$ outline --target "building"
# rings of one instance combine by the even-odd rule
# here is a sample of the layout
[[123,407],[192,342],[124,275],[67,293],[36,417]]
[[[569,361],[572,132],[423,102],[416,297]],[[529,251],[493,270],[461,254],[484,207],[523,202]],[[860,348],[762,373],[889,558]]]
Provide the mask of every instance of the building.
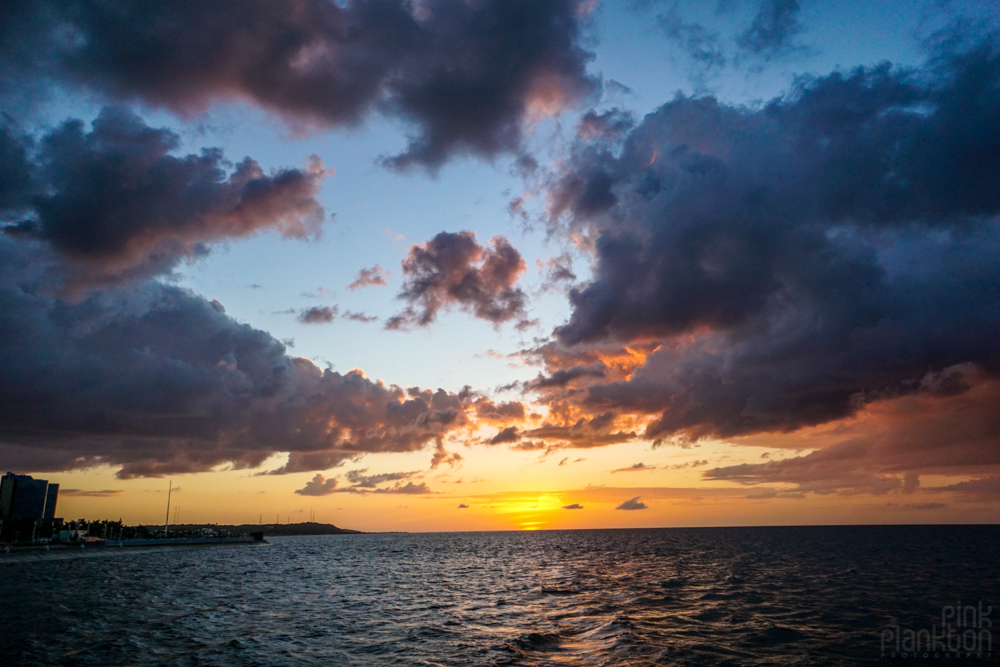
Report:
[[59,486],[59,484],[55,484],[49,483],[47,487],[46,499],[44,511],[44,520],[54,520]]
[[8,472],[0,481],[0,519],[6,522],[27,519],[38,521],[54,519],[58,493],[59,484],[49,484],[47,480],[34,479],[29,476]]

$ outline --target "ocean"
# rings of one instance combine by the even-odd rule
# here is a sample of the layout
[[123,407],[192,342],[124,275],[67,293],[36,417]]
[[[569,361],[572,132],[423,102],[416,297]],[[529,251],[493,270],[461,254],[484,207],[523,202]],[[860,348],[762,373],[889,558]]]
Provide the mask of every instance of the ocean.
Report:
[[999,662],[992,638],[993,604],[1000,602],[1000,526],[887,526],[879,527],[785,527],[347,535],[269,538],[272,544],[133,552],[123,550],[72,559],[0,564],[0,665],[216,665],[220,666],[323,665],[525,665],[752,665],[989,664]]

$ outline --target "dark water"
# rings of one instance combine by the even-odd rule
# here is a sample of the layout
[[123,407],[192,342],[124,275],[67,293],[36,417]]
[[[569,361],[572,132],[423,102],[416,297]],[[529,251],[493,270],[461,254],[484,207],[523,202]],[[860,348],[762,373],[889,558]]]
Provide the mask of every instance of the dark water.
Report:
[[[911,664],[913,660],[881,653],[880,634],[890,625],[919,631],[941,623],[942,606],[1000,603],[1000,529],[993,527],[880,527],[693,529],[340,536],[273,538],[273,545],[113,554],[71,560],[0,565],[0,664],[5,665],[769,665]],[[993,664],[998,651],[976,657],[917,657],[925,664]]]

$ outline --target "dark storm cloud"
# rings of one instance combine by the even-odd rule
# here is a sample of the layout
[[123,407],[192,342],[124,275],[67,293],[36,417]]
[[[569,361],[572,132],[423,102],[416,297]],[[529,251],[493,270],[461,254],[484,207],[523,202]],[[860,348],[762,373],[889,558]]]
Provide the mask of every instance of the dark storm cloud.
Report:
[[221,305],[174,286],[151,282],[92,292],[74,302],[53,295],[53,253],[41,243],[0,237],[0,458],[16,468],[37,471],[79,468],[102,463],[120,467],[120,478],[210,470],[222,464],[241,469],[257,467],[275,452],[292,452],[279,473],[325,470],[365,453],[419,451],[452,431],[464,427],[475,395],[402,388],[368,380],[359,370],[344,374],[318,368],[309,360],[288,356],[284,345],[264,332],[231,319]]
[[803,81],[795,91],[758,109],[729,107],[709,98],[676,98],[645,118],[629,135],[619,152],[582,143],[550,191],[551,214],[566,231],[592,239],[597,259],[592,282],[571,292],[572,316],[556,333],[558,344],[539,349],[550,371],[574,366],[589,348],[629,347],[655,340],[661,343],[630,375],[558,397],[592,413],[611,411],[656,416],[645,436],[733,436],[756,432],[789,431],[846,417],[867,403],[893,394],[934,391],[927,374],[968,362],[992,376],[1000,371],[1000,274],[995,270],[1000,253],[1000,55],[993,39],[940,51],[926,68],[909,71],[884,65]]
[[319,307],[317,306],[304,310],[299,314],[298,319],[300,322],[308,324],[329,323],[333,321],[339,315],[339,310],[337,306],[329,307]]
[[352,283],[348,285],[348,289],[355,290],[365,287],[381,286],[385,286],[390,273],[377,264],[370,268],[365,268],[360,270],[357,277]]
[[9,91],[29,91],[44,79],[63,86],[82,86],[114,99],[137,100],[184,114],[196,113],[218,102],[245,98],[279,114],[298,126],[356,126],[373,110],[410,122],[415,130],[406,152],[387,161],[393,167],[425,166],[434,169],[456,152],[488,156],[520,147],[523,123],[533,114],[558,111],[597,91],[598,83],[584,71],[590,56],[579,44],[583,11],[575,0],[433,0],[413,4],[404,0],[357,0],[343,4],[325,0],[246,0],[236,10],[225,0],[195,2],[62,0],[58,2],[6,3],[0,13],[0,80]]
[[750,26],[737,37],[736,42],[740,49],[752,54],[767,57],[778,56],[800,47],[794,44],[794,38],[803,31],[798,19],[800,7],[796,0],[763,0]]
[[528,389],[539,390],[554,387],[564,387],[575,379],[583,377],[590,378],[600,378],[605,376],[605,367],[603,363],[598,363],[589,365],[575,365],[568,368],[560,369],[554,372],[549,376],[540,375],[536,378],[528,383]]
[[[604,375],[591,375],[592,378],[604,378],[610,380],[625,379],[641,365],[646,357],[662,345],[662,341],[634,341],[625,346],[613,339],[603,343],[589,343],[585,346],[577,345],[566,345],[556,340],[535,341],[541,343],[535,347],[520,350],[512,356],[521,358],[524,363],[531,365],[543,365],[550,376],[560,370],[574,368],[603,369]],[[513,389],[530,384],[526,381],[508,389]],[[585,372],[576,377],[588,377]]]
[[420,165],[432,167],[442,164],[449,154],[459,150],[486,156],[520,147],[521,123],[527,116],[556,112],[596,92],[598,84],[584,72],[589,56],[577,43],[583,7],[573,0],[523,0],[474,3],[452,1],[426,4],[431,14],[428,23],[438,19],[453,29],[441,30],[427,41],[431,48],[420,54],[421,60],[391,84],[387,107],[421,128],[421,134],[412,139],[406,152],[386,162],[392,169]]
[[549,416],[539,427],[519,431],[520,438],[534,438],[538,440],[522,442],[511,448],[527,451],[538,449],[545,449],[552,451],[567,446],[586,448],[631,441],[638,437],[635,432],[622,430],[616,422],[616,414],[609,412],[588,418],[580,416],[581,411],[568,400],[549,400]]
[[0,137],[0,162],[6,173],[0,182],[0,218],[8,221],[6,232],[44,240],[77,265],[71,280],[79,285],[121,282],[169,271],[179,260],[205,254],[209,243],[246,236],[272,229],[287,237],[305,237],[317,234],[325,214],[315,197],[325,172],[317,157],[306,170],[284,169],[267,175],[250,157],[232,167],[217,148],[204,149],[200,155],[174,156],[180,137],[168,130],[148,127],[140,118],[122,109],[105,108],[87,131],[82,121],[70,119],[43,137],[33,149],[6,130]]
[[[606,414],[592,419],[582,418],[568,425],[546,422],[540,427],[523,431],[521,436],[556,442],[562,445],[568,445],[584,448],[595,447],[632,441],[638,438],[638,434],[633,431],[625,431],[615,430],[611,424],[601,419],[611,413]],[[539,448],[546,445],[537,442]]]
[[5,123],[0,125],[0,220],[5,222],[15,218],[17,214],[31,211],[31,197],[34,193],[34,183],[31,171],[29,153],[33,147],[33,141]]
[[497,325],[515,319],[525,322],[526,294],[515,284],[527,267],[519,252],[501,235],[491,239],[489,247],[480,245],[474,232],[464,231],[456,233],[441,232],[425,244],[411,246],[409,254],[402,264],[405,280],[398,298],[410,304],[402,313],[389,319],[385,326],[390,329],[398,329],[413,325],[425,326],[434,321],[440,311],[456,306]]
[[362,454],[340,451],[299,452],[291,451],[288,456],[286,463],[278,469],[257,473],[257,475],[281,475],[300,472],[310,472],[318,470],[326,470],[343,465],[347,462],[357,460]]

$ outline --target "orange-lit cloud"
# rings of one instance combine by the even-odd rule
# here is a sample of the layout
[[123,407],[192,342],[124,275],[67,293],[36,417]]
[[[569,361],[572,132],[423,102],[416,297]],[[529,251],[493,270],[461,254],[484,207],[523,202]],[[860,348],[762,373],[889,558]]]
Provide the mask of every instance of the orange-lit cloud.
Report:
[[[972,386],[956,393],[920,393],[886,398],[869,403],[855,416],[837,423],[789,435],[758,436],[746,439],[747,444],[762,444],[765,440],[773,446],[807,446],[816,450],[806,455],[758,463],[716,468],[705,472],[706,479],[731,481],[751,485],[780,483],[793,484],[799,492],[883,493],[894,491],[911,493],[920,487],[920,475],[978,476],[1000,472],[1000,411],[1000,381],[974,374],[964,378]],[[950,492],[960,493],[962,489],[989,488],[989,481],[971,481],[945,486]]]

